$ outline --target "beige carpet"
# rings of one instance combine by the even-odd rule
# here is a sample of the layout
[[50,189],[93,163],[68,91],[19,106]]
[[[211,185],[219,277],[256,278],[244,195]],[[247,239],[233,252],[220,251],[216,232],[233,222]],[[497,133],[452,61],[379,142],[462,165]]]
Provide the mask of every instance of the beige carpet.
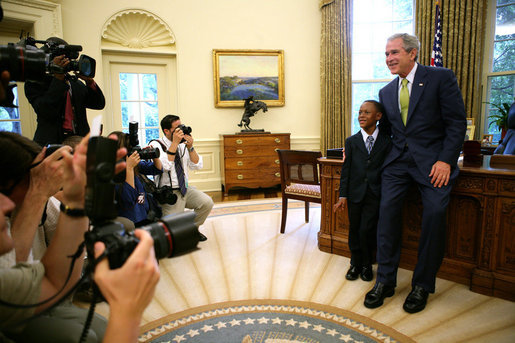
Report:
[[[200,249],[187,255],[160,261],[161,279],[156,290],[156,296],[145,312],[143,323],[147,329],[171,314],[211,304],[252,299],[272,299],[309,302],[334,307],[357,314],[383,324],[419,342],[515,342],[515,303],[474,293],[465,286],[441,279],[437,280],[437,292],[430,296],[428,306],[420,313],[411,315],[402,311],[402,304],[410,289],[411,271],[399,270],[398,284],[395,297],[385,299],[385,304],[378,309],[370,310],[363,306],[364,295],[374,284],[361,281],[347,281],[344,276],[349,264],[349,258],[322,252],[317,248],[317,235],[320,223],[320,207],[313,206],[310,213],[310,223],[304,223],[303,204],[298,202],[291,203],[285,235],[279,235],[281,199],[264,200],[217,204],[201,230],[209,240],[200,244]],[[99,303],[98,312],[108,314],[108,306]]]

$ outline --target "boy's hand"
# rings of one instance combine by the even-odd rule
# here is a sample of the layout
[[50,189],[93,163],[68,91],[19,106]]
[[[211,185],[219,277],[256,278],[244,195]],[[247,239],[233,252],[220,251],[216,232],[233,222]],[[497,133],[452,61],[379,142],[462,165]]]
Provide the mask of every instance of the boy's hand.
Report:
[[341,210],[345,209],[347,202],[347,198],[343,197],[340,197],[337,203],[333,205],[333,212],[336,212],[337,210]]

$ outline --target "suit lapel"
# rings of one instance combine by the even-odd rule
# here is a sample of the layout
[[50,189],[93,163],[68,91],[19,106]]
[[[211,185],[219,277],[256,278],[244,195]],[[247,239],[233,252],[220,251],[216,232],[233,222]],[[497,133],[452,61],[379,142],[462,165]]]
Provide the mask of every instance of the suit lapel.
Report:
[[419,64],[416,71],[411,91],[410,97],[408,114],[407,119],[408,123],[410,119],[423,92],[426,87],[428,82],[427,77],[427,72],[424,66]]
[[359,149],[365,154],[368,155],[368,152],[365,145],[361,131],[358,132],[358,133],[352,136],[354,141],[354,142],[358,148]]

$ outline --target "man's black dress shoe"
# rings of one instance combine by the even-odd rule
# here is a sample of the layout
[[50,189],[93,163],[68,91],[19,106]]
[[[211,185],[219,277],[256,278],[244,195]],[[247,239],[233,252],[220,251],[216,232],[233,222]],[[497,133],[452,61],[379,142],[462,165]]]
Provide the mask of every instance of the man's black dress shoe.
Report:
[[394,295],[395,291],[395,286],[387,285],[380,282],[377,282],[371,291],[369,291],[366,295],[364,302],[365,307],[370,308],[376,308],[382,305],[386,297],[390,297]]
[[351,265],[346,275],[346,279],[349,280],[356,280],[359,276],[362,269],[361,267],[356,267],[352,265]]
[[370,281],[373,279],[373,275],[372,266],[364,266],[361,271],[360,276],[360,278],[364,281]]
[[200,241],[202,242],[207,240],[207,237],[206,236],[199,232],[199,241]]
[[403,308],[406,312],[411,313],[416,313],[422,311],[426,305],[429,292],[424,289],[420,286],[417,285],[412,288],[412,290],[407,297],[404,303]]

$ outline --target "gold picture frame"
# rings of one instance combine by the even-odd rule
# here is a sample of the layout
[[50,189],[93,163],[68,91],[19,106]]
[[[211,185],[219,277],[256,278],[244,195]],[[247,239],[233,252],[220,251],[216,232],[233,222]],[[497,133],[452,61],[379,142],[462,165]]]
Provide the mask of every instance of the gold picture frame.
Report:
[[486,143],[491,144],[493,143],[493,134],[484,134],[482,139],[482,143]]
[[475,125],[467,125],[466,133],[465,138],[465,140],[474,140]]
[[215,107],[244,107],[244,99],[253,96],[253,100],[258,100],[267,104],[267,106],[284,106],[285,102],[284,83],[284,50],[245,50],[213,49],[214,94],[215,102]]

